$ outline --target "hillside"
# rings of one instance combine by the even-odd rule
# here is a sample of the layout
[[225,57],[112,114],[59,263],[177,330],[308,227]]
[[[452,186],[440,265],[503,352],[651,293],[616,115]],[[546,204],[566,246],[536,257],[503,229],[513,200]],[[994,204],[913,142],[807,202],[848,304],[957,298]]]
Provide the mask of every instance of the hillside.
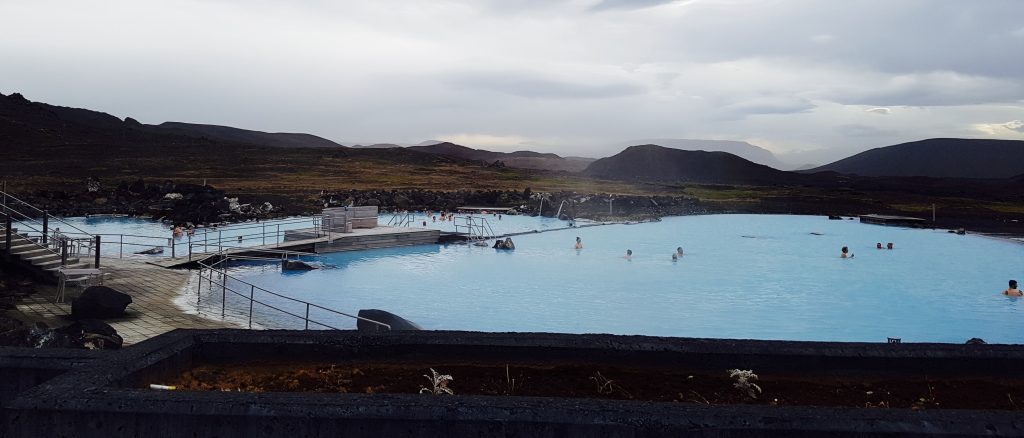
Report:
[[230,142],[279,147],[341,147],[341,145],[330,140],[310,134],[300,133],[272,133],[215,125],[197,124],[178,122],[165,122],[158,125],[144,125],[157,131],[203,138],[201,137]]
[[46,145],[69,144],[119,144],[128,142],[154,144],[187,144],[216,142],[278,147],[342,147],[332,141],[308,134],[286,133],[269,133],[223,126],[170,122],[154,125],[142,124],[130,117],[122,120],[110,114],[86,109],[63,107],[40,102],[32,102],[17,93],[6,96],[0,94],[0,141],[15,144]]
[[647,144],[629,147],[618,154],[595,161],[584,170],[583,174],[591,177],[627,181],[688,182],[714,184],[781,184],[792,183],[805,178],[798,174],[777,170],[767,166],[754,163],[729,153],[722,152],[688,151]]
[[88,144],[159,141],[166,144],[175,144],[194,140],[174,135],[153,133],[135,120],[128,118],[123,121],[109,114],[91,110],[58,106],[37,102],[31,102],[17,92],[6,96],[0,93],[0,142],[7,147],[24,145],[33,147],[74,143],[79,144]]
[[970,139],[937,138],[872,149],[832,163],[807,171],[811,172],[828,171],[865,176],[925,176],[939,178],[1008,178],[1021,174],[1024,163],[1024,141],[1004,140]]
[[564,158],[552,153],[542,153],[531,151],[517,151],[509,153],[491,151],[480,149],[475,149],[447,142],[421,146],[411,146],[406,149],[427,153],[443,155],[478,161],[492,162],[500,160],[507,166],[520,168],[576,172],[583,170],[593,159],[577,157]]
[[782,162],[769,150],[741,141],[715,140],[685,139],[647,139],[630,142],[629,145],[646,144],[652,144],[670,148],[691,151],[726,152],[755,163],[772,167],[776,169],[787,169],[793,167]]

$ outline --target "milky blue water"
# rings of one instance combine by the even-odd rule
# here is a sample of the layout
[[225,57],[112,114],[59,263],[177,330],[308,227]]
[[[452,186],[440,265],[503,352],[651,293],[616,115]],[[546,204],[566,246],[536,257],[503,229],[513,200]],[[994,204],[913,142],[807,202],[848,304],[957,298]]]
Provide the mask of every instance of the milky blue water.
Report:
[[[278,264],[244,265],[233,268],[235,276],[268,289],[347,312],[369,307],[391,311],[431,329],[633,334],[696,337],[884,342],[887,337],[900,337],[906,342],[962,342],[976,336],[989,342],[1020,343],[1024,340],[1024,303],[1001,295],[1009,278],[1024,280],[1024,244],[979,236],[861,224],[856,221],[831,221],[821,216],[713,215],[667,218],[659,223],[602,226],[524,235],[514,238],[517,250],[506,251],[456,244],[328,254],[314,258],[327,267],[317,271],[281,273]],[[301,327],[301,321],[257,310],[258,316],[273,319],[282,327]],[[315,313],[310,317],[346,328],[355,327],[351,320]],[[894,242],[894,250],[875,250],[875,242]],[[669,257],[678,245],[686,254],[676,263]],[[849,245],[854,258],[840,259],[840,247]],[[301,315],[303,307],[271,301]],[[582,238],[584,250],[573,250],[576,235]],[[632,260],[622,258],[627,248],[634,250]],[[204,297],[204,301],[219,305],[219,297]],[[550,222],[549,227],[564,226],[565,222]]]
[[[106,256],[141,258],[170,257],[174,246],[174,255],[181,257],[188,254],[189,245],[196,252],[209,252],[232,246],[254,246],[274,243],[282,238],[285,231],[313,227],[313,219],[306,217],[295,217],[276,220],[230,224],[225,226],[197,228],[194,235],[173,236],[169,223],[136,218],[99,216],[62,218],[63,223],[55,221],[48,226],[51,231],[58,228],[63,232],[79,238],[84,233],[102,236],[101,252]],[[567,227],[569,223],[557,219],[506,215],[473,215],[478,224],[483,219],[494,234],[499,235]],[[466,231],[465,216],[460,216],[451,221],[433,221],[435,213],[428,217],[425,212],[413,213],[413,226],[423,228],[437,229],[443,231]],[[35,222],[20,227],[34,233],[41,229],[41,223]],[[135,254],[156,247],[162,248],[164,253],[156,255]],[[379,224],[386,225],[395,216],[388,214],[380,215]]]
[[[84,233],[101,236],[101,252],[106,256],[132,258],[170,257],[174,247],[174,255],[180,257],[187,255],[190,245],[194,252],[208,252],[231,246],[251,246],[275,243],[275,238],[282,239],[285,231],[313,227],[312,218],[287,218],[278,220],[232,224],[221,227],[210,227],[198,228],[192,237],[187,235],[174,236],[169,224],[157,221],[136,218],[99,216],[62,218],[62,222],[54,221],[48,225],[50,230],[57,229],[74,237],[79,237]],[[158,255],[145,255],[135,254],[155,247],[163,248],[164,252]],[[42,229],[39,223],[31,223],[31,230]],[[240,242],[236,237],[243,237]]]

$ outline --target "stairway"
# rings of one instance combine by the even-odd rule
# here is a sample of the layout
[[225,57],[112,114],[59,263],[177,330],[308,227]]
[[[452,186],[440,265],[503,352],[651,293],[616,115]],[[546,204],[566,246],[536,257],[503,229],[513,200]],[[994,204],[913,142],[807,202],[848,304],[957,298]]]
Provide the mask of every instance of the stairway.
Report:
[[400,232],[363,235],[338,234],[332,242],[318,243],[315,251],[325,253],[386,248],[432,244],[437,244],[440,234],[438,230],[404,230]]
[[[53,249],[37,243],[37,240],[18,233],[16,228],[11,229],[11,240],[10,257],[6,259],[7,251],[7,231],[5,225],[0,222],[0,254],[5,257],[7,263],[16,264],[34,273],[40,280],[55,284],[58,280],[58,269],[63,267],[75,269],[92,267],[88,262],[81,262],[78,258],[70,257],[62,266],[61,254]],[[68,281],[75,281],[81,279],[71,277]]]

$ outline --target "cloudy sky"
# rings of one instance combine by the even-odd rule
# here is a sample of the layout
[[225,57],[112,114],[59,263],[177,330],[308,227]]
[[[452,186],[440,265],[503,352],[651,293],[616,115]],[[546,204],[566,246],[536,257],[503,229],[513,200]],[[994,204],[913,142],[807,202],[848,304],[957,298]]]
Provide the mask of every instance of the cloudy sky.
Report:
[[793,163],[829,161],[864,149],[918,139],[943,136],[1024,139],[1024,0],[905,0],[676,0],[295,1],[235,0],[180,1],[103,1],[0,0],[0,93],[20,92],[32,100],[99,110],[153,124],[168,120],[229,125],[267,131],[308,132],[347,144],[383,142],[413,143],[436,138],[494,150],[536,149],[568,155],[605,156],[635,138],[690,138],[744,140],[768,148]]

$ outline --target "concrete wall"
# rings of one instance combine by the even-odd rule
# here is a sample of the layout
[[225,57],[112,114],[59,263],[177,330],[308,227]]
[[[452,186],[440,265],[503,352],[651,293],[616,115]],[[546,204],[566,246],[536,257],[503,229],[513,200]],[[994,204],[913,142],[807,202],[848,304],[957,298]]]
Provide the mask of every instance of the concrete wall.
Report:
[[43,349],[0,347],[0,406],[4,406],[22,393],[66,372],[75,367],[93,361],[105,352],[70,349]]
[[311,331],[179,330],[136,345],[69,372],[24,393],[5,408],[0,436],[219,436],[224,437],[319,436],[454,437],[473,436],[540,437],[572,436],[595,437],[698,437],[923,436],[1024,436],[1024,415],[1011,411],[925,410],[747,406],[715,406],[586,399],[378,394],[256,393],[161,391],[139,389],[143,384],[180,372],[198,362],[375,359],[451,362],[462,360],[557,361],[661,368],[682,366],[718,370],[734,367],[751,368],[764,372],[886,376],[898,377],[906,375],[1009,376],[1017,372],[1024,356],[1021,346],[926,344],[879,344],[720,340],[601,335],[569,335],[536,333],[394,332],[371,336],[345,331]]
[[375,228],[378,224],[378,207],[374,206],[362,206],[358,207],[337,207],[324,209],[322,213],[330,219],[325,218],[323,225],[325,229],[329,228],[334,232],[343,232],[347,229],[345,224],[350,224],[352,228]]

